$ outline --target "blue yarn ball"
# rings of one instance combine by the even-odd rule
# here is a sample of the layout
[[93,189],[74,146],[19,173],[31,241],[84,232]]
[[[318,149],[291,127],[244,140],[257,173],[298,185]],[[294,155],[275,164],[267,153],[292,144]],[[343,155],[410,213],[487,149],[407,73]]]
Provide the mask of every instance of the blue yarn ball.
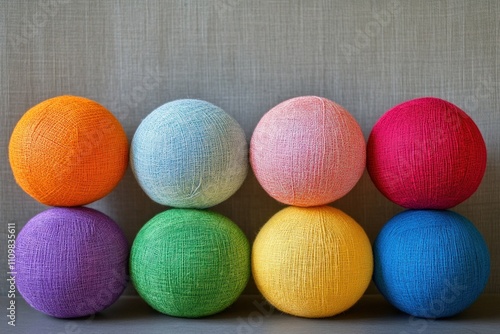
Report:
[[428,318],[440,318],[453,316],[463,311],[477,299],[487,284],[490,271],[490,255],[486,244],[480,233],[468,219],[452,211],[430,210],[407,210],[393,217],[383,228],[374,243],[374,281],[379,290],[392,305],[404,312],[417,317]]
[[182,208],[207,208],[223,202],[236,192],[242,184],[247,174],[248,166],[248,148],[244,132],[235,119],[218,107],[206,101],[187,99],[166,103],[152,112],[142,121],[133,138],[131,146],[131,167],[138,182],[147,195],[154,201],[163,205]]

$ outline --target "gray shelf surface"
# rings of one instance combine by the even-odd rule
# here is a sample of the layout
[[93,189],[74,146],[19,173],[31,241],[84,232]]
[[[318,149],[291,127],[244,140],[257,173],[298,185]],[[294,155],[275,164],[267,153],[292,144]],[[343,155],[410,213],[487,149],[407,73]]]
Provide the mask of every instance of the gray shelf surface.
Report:
[[221,313],[208,317],[197,319],[186,319],[167,316],[156,312],[138,297],[124,296],[109,308],[91,317],[75,319],[58,319],[50,317],[34,310],[20,297],[16,297],[16,327],[7,325],[6,311],[7,297],[1,297],[3,314],[0,333],[61,334],[93,333],[97,334],[158,333],[215,333],[219,334],[228,333],[246,334],[271,333],[303,334],[308,333],[399,333],[403,334],[416,333],[500,333],[500,295],[483,295],[472,306],[462,313],[452,318],[437,320],[430,320],[414,318],[395,309],[379,295],[366,295],[354,306],[342,314],[330,318],[318,319],[308,319],[291,316],[274,309],[259,296],[247,295],[240,297],[236,303]]

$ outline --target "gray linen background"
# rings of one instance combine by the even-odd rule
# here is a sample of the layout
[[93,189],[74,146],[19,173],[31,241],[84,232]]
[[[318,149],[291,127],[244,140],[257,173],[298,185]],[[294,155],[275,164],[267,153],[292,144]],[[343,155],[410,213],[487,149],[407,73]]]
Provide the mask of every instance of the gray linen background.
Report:
[[[408,1],[334,1],[330,0],[286,1],[253,0],[111,1],[49,0],[29,1],[1,1],[0,6],[0,259],[1,277],[6,276],[6,224],[15,221],[18,232],[30,218],[45,209],[22,191],[14,182],[7,158],[8,141],[13,127],[26,110],[45,99],[62,94],[80,95],[96,100],[111,110],[122,123],[130,140],[141,120],[156,107],[168,101],[181,98],[204,99],[222,107],[243,126],[248,140],[260,117],[273,106],[286,99],[302,95],[320,95],[338,102],[351,112],[361,125],[366,138],[377,119],[393,105],[419,96],[434,96],[446,99],[463,108],[476,121],[486,141],[489,154],[486,175],[477,193],[454,209],[474,222],[487,241],[492,257],[492,273],[486,292],[500,293],[500,103],[500,6],[498,1]],[[125,232],[130,243],[143,224],[155,214],[165,209],[147,198],[138,186],[130,171],[111,195],[91,205],[114,218]],[[250,174],[242,188],[230,199],[213,209],[234,220],[252,241],[262,224],[283,206],[266,195]],[[366,173],[353,191],[333,205],[353,216],[365,229],[372,241],[387,220],[402,209],[391,203],[378,192]],[[2,278],[0,293],[5,295],[8,283]],[[251,283],[245,292],[256,293],[255,286]],[[373,285],[367,292],[377,293]]]

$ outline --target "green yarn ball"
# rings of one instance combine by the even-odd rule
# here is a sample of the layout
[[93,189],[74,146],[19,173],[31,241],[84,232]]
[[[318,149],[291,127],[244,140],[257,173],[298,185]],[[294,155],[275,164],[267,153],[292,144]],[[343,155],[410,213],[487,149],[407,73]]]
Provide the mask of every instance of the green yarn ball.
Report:
[[133,242],[130,259],[130,270],[132,282],[140,295],[151,307],[158,311],[172,316],[192,318],[207,316],[220,312],[229,306],[240,296],[248,281],[250,274],[250,246],[246,237],[237,225],[225,216],[210,211],[191,209],[171,209],[157,215],[144,225]]

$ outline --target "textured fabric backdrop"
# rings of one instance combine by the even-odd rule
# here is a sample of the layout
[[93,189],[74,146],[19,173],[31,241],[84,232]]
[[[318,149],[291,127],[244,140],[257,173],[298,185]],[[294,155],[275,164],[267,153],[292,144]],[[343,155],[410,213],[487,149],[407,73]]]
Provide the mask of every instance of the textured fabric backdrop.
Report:
[[[16,1],[0,0],[0,254],[2,277],[6,276],[7,248],[7,222],[15,222],[19,231],[30,218],[44,209],[21,190],[14,182],[7,158],[8,140],[13,127],[25,111],[42,100],[61,94],[81,95],[96,100],[111,110],[122,123],[130,140],[141,120],[155,108],[168,101],[181,98],[204,99],[222,107],[243,126],[248,140],[262,115],[275,105],[289,98],[302,95],[320,95],[337,102],[351,112],[361,125],[366,138],[377,119],[392,106],[408,99],[431,95],[448,100],[462,108],[476,121],[486,141],[489,154],[486,175],[476,194],[454,209],[474,222],[485,237],[492,255],[492,273],[486,291],[500,293],[500,107],[500,3],[496,1],[386,1],[278,0],[102,1],[58,0]],[[129,169],[124,179],[111,195],[92,205],[115,219],[124,230],[130,243],[144,222],[164,209],[147,198],[134,179]],[[252,241],[261,226],[282,207],[262,190],[253,175],[249,175],[242,188],[232,198],[214,209],[235,221]],[[334,204],[357,220],[365,228],[372,242],[386,220],[403,209],[391,203],[378,192],[366,173],[353,191]],[[1,295],[7,292],[7,281],[1,280]],[[246,292],[256,292],[255,286],[250,284]],[[376,293],[372,285],[368,292]]]

